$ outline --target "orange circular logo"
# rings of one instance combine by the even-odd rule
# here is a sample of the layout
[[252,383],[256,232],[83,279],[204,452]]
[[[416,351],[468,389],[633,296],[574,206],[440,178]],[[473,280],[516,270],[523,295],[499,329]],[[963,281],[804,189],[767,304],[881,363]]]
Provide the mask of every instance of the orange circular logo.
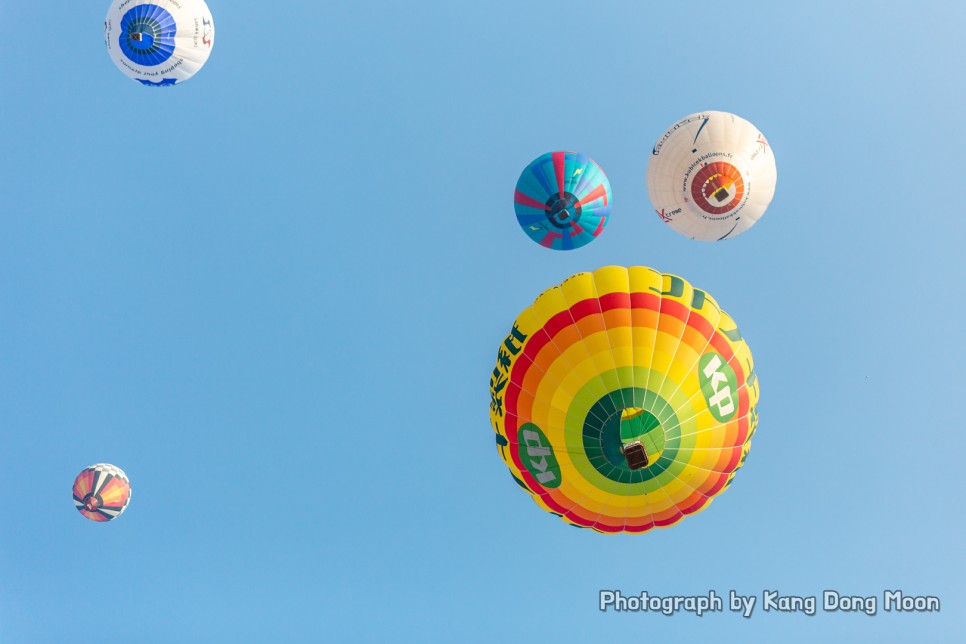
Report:
[[694,176],[691,186],[691,191],[694,202],[704,211],[713,215],[720,215],[728,212],[737,206],[741,201],[744,195],[744,182],[740,172],[729,163],[719,161],[704,165]]

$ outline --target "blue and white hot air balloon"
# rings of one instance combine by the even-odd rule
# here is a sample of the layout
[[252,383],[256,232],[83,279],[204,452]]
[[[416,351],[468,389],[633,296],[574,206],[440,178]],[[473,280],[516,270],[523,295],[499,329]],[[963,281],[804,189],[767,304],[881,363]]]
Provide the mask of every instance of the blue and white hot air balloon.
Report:
[[165,86],[177,84],[193,76],[205,63],[210,55],[214,38],[214,26],[211,14],[204,0],[113,0],[105,20],[105,43],[113,61],[125,75],[148,86]]

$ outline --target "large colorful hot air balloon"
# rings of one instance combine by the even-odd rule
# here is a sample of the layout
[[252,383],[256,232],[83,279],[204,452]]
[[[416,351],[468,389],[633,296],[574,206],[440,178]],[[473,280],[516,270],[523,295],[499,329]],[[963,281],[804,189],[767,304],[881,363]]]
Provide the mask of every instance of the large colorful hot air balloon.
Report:
[[519,224],[530,238],[543,246],[557,250],[571,250],[588,244],[601,234],[609,219],[611,198],[610,184],[601,168],[587,156],[574,152],[558,151],[542,155],[528,165],[518,180],[514,197],[514,206]]
[[210,54],[214,38],[214,28],[212,16],[204,0],[113,0],[105,20],[105,42],[112,60],[125,75],[146,85],[159,87],[177,84],[193,76],[206,62]]
[[130,502],[131,490],[129,479],[121,469],[113,465],[101,463],[87,467],[76,477],[73,487],[73,499],[78,511],[86,518],[96,522],[110,521],[123,513]]
[[725,490],[744,461],[757,423],[758,386],[751,353],[734,322],[706,292],[693,287],[683,279],[648,268],[607,266],[592,273],[581,273],[546,291],[518,317],[500,347],[490,381],[490,415],[500,453],[514,479],[544,509],[572,524],[606,533],[639,533],[674,524],[706,507],[714,497]]
[[773,198],[777,178],[775,160],[768,142],[759,130],[747,120],[730,113],[710,111],[689,115],[669,128],[654,145],[647,167],[646,181],[648,194],[657,214],[674,230],[690,238],[706,241],[719,241],[737,236],[755,224],[764,213]]

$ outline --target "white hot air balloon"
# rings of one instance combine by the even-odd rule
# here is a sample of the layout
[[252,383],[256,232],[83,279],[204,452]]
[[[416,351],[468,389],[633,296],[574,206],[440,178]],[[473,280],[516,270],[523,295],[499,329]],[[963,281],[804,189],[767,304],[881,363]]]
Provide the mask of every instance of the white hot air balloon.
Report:
[[706,241],[718,241],[734,237],[748,229],[761,218],[774,196],[777,176],[773,153],[765,137],[753,124],[738,116],[725,112],[709,111],[689,115],[669,128],[656,142],[648,163],[646,180],[648,194],[657,214],[674,230],[690,238]]
[[214,26],[211,14],[204,0],[113,0],[105,20],[105,42],[112,60],[125,75],[148,86],[164,86],[177,84],[193,76],[206,62],[210,54],[214,38]]

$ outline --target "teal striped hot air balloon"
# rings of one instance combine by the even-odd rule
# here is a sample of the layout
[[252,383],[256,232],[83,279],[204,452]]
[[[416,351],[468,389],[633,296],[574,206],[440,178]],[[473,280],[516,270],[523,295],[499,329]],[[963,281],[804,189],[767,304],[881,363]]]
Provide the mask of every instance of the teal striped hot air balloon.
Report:
[[543,154],[528,165],[517,182],[514,198],[515,211],[520,226],[531,239],[543,246],[557,250],[570,250],[584,246],[600,235],[610,216],[611,188],[604,171],[588,156],[575,152],[557,151]]

